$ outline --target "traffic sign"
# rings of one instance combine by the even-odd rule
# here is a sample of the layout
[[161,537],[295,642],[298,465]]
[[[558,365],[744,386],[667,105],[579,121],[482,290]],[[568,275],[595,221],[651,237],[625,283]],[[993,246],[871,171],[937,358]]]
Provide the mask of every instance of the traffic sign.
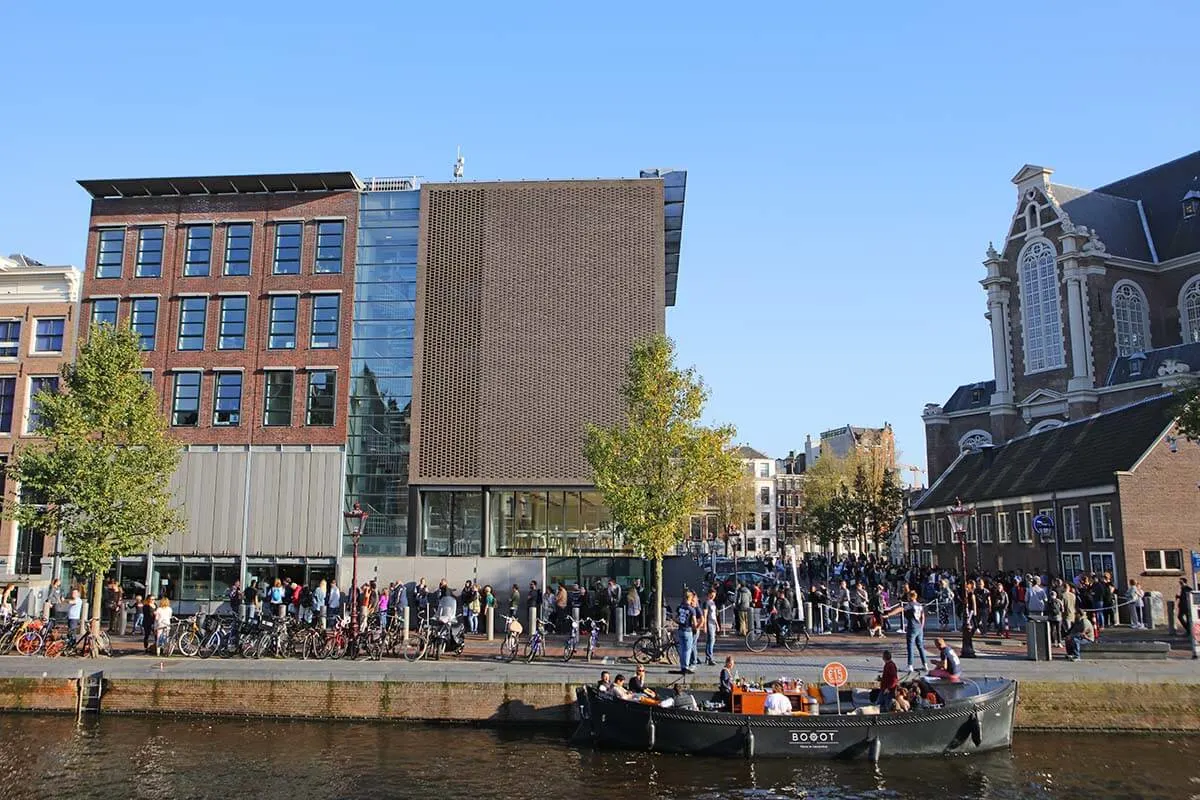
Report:
[[1192,571],[1195,573],[1200,572],[1200,552],[1192,551],[1191,553]]
[[847,683],[848,679],[848,670],[842,663],[834,661],[829,663],[824,667],[822,675],[823,681],[827,684],[836,688],[839,688]]
[[1055,535],[1055,523],[1053,518],[1046,514],[1038,514],[1033,518],[1032,523],[1033,530],[1038,534],[1042,543],[1049,543],[1054,541]]

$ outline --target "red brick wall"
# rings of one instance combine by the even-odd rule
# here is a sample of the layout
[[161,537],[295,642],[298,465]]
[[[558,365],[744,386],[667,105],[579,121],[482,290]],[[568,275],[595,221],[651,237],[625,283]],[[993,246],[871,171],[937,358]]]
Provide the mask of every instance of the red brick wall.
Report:
[[[285,444],[345,444],[349,381],[358,194],[353,192],[302,192],[294,193],[165,198],[94,199],[84,269],[83,324],[91,320],[91,297],[120,295],[120,320],[127,320],[131,309],[130,294],[159,294],[159,310],[156,349],[145,354],[146,367],[153,370],[163,412],[170,414],[172,387],[169,370],[195,366],[206,370],[201,389],[200,425],[171,429],[183,443],[227,444]],[[307,385],[306,366],[337,367],[336,423],[331,427],[303,426]],[[297,367],[291,427],[263,427],[263,369]],[[297,347],[291,351],[266,349],[270,291],[300,291],[297,319]],[[313,292],[342,291],[339,345],[336,350],[312,350],[308,348]],[[245,369],[241,425],[213,428],[214,368],[241,367]],[[216,350],[219,313],[219,293],[249,293],[245,350]],[[178,352],[179,293],[209,293],[204,351]],[[304,221],[300,275],[272,275],[275,221]],[[344,219],[342,274],[314,274],[317,219]],[[210,277],[182,277],[187,224],[214,223]],[[253,222],[250,276],[222,276],[225,251],[225,222]],[[162,278],[133,278],[137,246],[137,225],[165,225]],[[96,279],[96,256],[101,226],[127,225],[121,279]]]

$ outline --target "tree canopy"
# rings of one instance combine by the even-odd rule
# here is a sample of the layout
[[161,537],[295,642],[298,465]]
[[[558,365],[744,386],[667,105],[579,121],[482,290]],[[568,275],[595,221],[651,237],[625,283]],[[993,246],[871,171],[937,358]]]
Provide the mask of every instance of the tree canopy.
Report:
[[831,453],[823,453],[806,471],[803,486],[803,524],[807,534],[825,548],[837,552],[840,546],[853,538],[863,550],[869,541],[879,551],[903,513],[903,493],[896,470],[884,463],[876,448],[853,451],[844,458]]

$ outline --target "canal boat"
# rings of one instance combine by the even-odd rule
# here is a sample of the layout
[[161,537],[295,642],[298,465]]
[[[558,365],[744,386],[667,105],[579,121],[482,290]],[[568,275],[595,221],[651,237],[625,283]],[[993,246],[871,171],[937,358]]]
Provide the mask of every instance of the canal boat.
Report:
[[978,678],[959,682],[921,681],[919,685],[930,706],[905,712],[880,713],[870,702],[868,690],[843,690],[834,697],[815,698],[807,686],[785,691],[797,712],[792,715],[764,715],[764,692],[736,687],[728,710],[700,708],[684,694],[665,704],[622,700],[591,686],[576,690],[580,723],[574,741],[594,746],[700,756],[758,758],[828,758],[877,760],[897,756],[930,756],[977,753],[1011,747],[1017,693],[1017,682],[1002,678]]

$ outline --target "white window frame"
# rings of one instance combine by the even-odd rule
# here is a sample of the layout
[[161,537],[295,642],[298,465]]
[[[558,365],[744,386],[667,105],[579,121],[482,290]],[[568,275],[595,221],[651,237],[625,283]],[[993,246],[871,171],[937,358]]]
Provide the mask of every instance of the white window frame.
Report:
[[982,543],[989,544],[993,543],[993,514],[981,514],[979,523]]
[[923,540],[926,545],[930,545],[933,544],[933,535],[931,521],[927,519],[923,521]]
[[[1149,306],[1145,293],[1137,283],[1128,279],[1122,279],[1113,287],[1111,299],[1116,348],[1118,357],[1126,357],[1136,352],[1144,352],[1152,348],[1149,318]],[[1130,310],[1137,304],[1140,315],[1138,319],[1134,319]],[[1127,311],[1125,320],[1120,319],[1120,313],[1123,307]],[[1123,337],[1130,340],[1127,345],[1122,345]],[[1123,335],[1123,327],[1127,329]]]
[[[1082,551],[1065,551],[1060,553],[1060,567],[1065,578],[1070,579],[1075,575],[1085,571],[1085,564]],[[1072,571],[1069,576],[1066,563],[1069,556],[1072,561]],[[1078,569],[1073,568],[1076,563],[1078,564]]]
[[1065,543],[1074,543],[1082,541],[1081,532],[1079,521],[1079,505],[1072,505],[1062,507],[1062,513],[1063,519],[1060,527],[1062,531],[1062,541]]
[[[1180,575],[1184,573],[1183,566],[1185,563],[1185,558],[1183,550],[1178,548],[1165,548],[1167,549],[1143,550],[1143,560],[1144,572],[1151,574]],[[1168,552],[1172,552],[1179,553],[1181,568],[1176,568],[1167,567],[1165,555]],[[1157,567],[1150,567],[1147,557],[1152,553],[1158,554],[1161,566]]]
[[989,432],[979,429],[973,429],[962,436],[959,440],[959,451],[970,450],[976,449],[982,446],[993,445],[993,439]]
[[920,551],[920,555],[921,565],[925,567],[933,567],[933,551],[926,549]]
[[1012,530],[1010,524],[1010,512],[999,512],[996,514],[997,520],[997,539],[999,544],[1007,544],[1012,542]]
[[[1111,551],[1091,551],[1088,555],[1088,563],[1089,571],[1094,574],[1101,575],[1105,572],[1111,572],[1112,580],[1114,586],[1120,586],[1120,578],[1117,571],[1116,564],[1115,553]],[[1104,567],[1104,561],[1105,556],[1111,561],[1111,567]],[[1097,567],[1097,559],[1099,559],[1099,567]]]
[[946,521],[940,517],[936,521],[936,543],[940,545],[946,544]]
[[1031,512],[1027,510],[1020,510],[1016,512],[1017,532],[1018,543],[1031,544],[1034,540],[1031,525]]
[[968,543],[977,544],[979,540],[978,523],[978,515],[974,514],[968,518],[965,535]]
[[25,330],[25,320],[20,317],[2,317],[0,321],[7,323],[15,322],[18,323],[18,338],[15,340],[7,339],[2,342],[3,346],[10,347],[13,351],[13,355],[9,356],[0,356],[0,360],[7,361],[17,361],[21,356],[20,343],[22,334]]
[[[1200,274],[1186,282],[1180,291],[1178,299],[1178,306],[1183,343],[1200,342]],[[1189,317],[1188,306],[1190,300],[1196,312],[1196,318],[1193,322]]]
[[[1108,502],[1094,503],[1090,504],[1089,511],[1092,538],[1092,542],[1110,542],[1114,541],[1112,525],[1112,513],[1111,509],[1112,503]],[[1102,514],[1100,527],[1104,528],[1105,536],[1099,536],[1097,529],[1097,511]]]
[[1034,435],[1037,434],[1060,427],[1065,423],[1061,420],[1055,419],[1046,419],[1036,424],[1030,431],[1030,435]]
[[[1024,355],[1024,369],[1026,375],[1060,369],[1066,366],[1057,262],[1057,250],[1049,240],[1043,237],[1036,237],[1025,244],[1017,259],[1020,293]],[[1030,332],[1035,330],[1039,337],[1045,337],[1041,347],[1042,355],[1035,360],[1031,355]],[[1042,248],[1048,248],[1052,267],[1050,275],[1045,273],[1043,259],[1041,255]],[[1040,301],[1044,307],[1035,316],[1029,312],[1035,299]],[[1031,258],[1032,271],[1026,269],[1026,258]],[[1035,293],[1039,296],[1033,298],[1029,296]],[[1038,323],[1035,327],[1030,320]]]

